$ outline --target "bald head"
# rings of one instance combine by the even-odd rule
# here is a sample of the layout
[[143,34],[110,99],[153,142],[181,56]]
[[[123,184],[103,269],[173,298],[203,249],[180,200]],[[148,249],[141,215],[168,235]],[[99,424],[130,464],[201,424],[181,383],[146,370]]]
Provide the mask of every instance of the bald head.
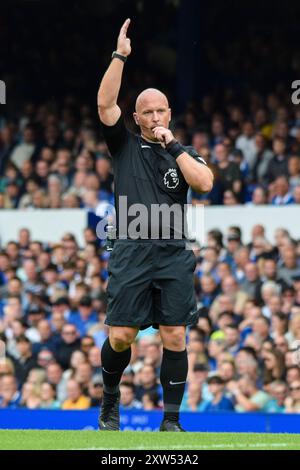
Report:
[[132,114],[136,123],[140,128],[141,134],[146,140],[157,141],[152,130],[156,127],[161,126],[168,129],[171,118],[171,112],[167,97],[159,90],[152,88],[148,88],[140,93],[136,101],[135,112]]
[[138,114],[145,106],[152,105],[153,101],[157,102],[158,101],[168,108],[169,108],[169,105],[168,100],[165,94],[163,94],[160,90],[153,88],[150,88],[143,90],[138,96],[136,100],[135,109]]

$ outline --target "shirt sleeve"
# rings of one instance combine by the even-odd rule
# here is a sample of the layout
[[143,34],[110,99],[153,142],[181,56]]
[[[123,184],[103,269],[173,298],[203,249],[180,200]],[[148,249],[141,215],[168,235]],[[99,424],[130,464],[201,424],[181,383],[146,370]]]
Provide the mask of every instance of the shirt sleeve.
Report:
[[207,166],[207,164],[204,159],[200,156],[194,148],[195,147],[190,146],[186,146],[185,149],[188,154],[201,164],[203,164]]
[[101,122],[101,126],[103,135],[106,142],[111,155],[113,158],[119,154],[126,143],[129,133],[125,126],[124,120],[122,114],[114,126],[108,126]]

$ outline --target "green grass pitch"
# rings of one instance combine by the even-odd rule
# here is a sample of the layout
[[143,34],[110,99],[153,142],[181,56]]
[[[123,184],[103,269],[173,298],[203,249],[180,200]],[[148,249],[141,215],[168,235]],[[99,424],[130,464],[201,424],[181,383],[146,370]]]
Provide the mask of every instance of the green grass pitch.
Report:
[[171,433],[145,432],[110,432],[88,431],[40,431],[28,430],[24,431],[14,430],[0,430],[0,450],[16,449],[23,450],[77,450],[81,449],[92,450],[164,450],[240,450],[244,449],[253,450],[281,450],[300,449],[300,434],[266,434],[244,433]]

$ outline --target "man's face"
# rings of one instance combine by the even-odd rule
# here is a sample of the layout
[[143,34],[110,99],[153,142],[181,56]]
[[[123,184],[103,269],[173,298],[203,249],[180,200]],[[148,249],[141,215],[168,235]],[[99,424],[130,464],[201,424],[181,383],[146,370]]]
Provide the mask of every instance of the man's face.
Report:
[[30,351],[30,344],[24,341],[19,341],[21,342],[17,343],[17,348],[21,356],[23,356],[27,355]]
[[120,386],[121,396],[121,401],[122,405],[126,406],[130,404],[134,398],[134,395],[132,390],[130,387],[123,385]]
[[1,391],[2,397],[3,397],[5,401],[10,401],[13,397],[17,390],[15,380],[13,377],[9,376],[5,377],[3,377],[2,382]]
[[273,149],[275,154],[280,155],[284,153],[285,151],[285,143],[280,140],[275,140],[273,145]]
[[240,374],[244,374],[249,372],[249,370],[255,366],[255,360],[248,354],[244,351],[240,351],[236,356],[236,362],[235,360],[237,371]]
[[281,304],[282,302],[280,297],[275,295],[271,297],[268,303],[268,305],[272,313],[280,312],[281,308]]
[[226,277],[222,283],[222,289],[224,293],[228,294],[232,294],[236,292],[236,284],[235,280],[231,277]]
[[43,320],[39,322],[38,326],[38,330],[40,334],[42,340],[46,340],[50,338],[52,331],[51,333],[51,329],[50,325],[47,320]]
[[216,286],[213,278],[212,278],[208,276],[203,276],[201,279],[201,283],[202,291],[205,293],[211,293],[215,290]]
[[295,381],[299,381],[300,379],[300,373],[298,368],[295,367],[290,369],[287,372],[287,381],[290,385],[291,384]]
[[252,137],[254,131],[252,123],[248,122],[244,124],[243,131],[246,137],[250,138],[251,137]]
[[262,151],[265,147],[265,140],[263,136],[258,134],[255,139],[255,141],[256,147],[258,151]]
[[57,364],[52,364],[47,367],[47,380],[51,383],[58,384],[60,381],[62,377],[62,371],[61,367]]
[[72,344],[77,338],[77,335],[76,328],[71,325],[68,325],[63,328],[62,335],[64,342],[68,344]]
[[276,275],[277,269],[276,264],[274,261],[270,260],[266,261],[265,260],[264,268],[264,272],[265,276],[266,276],[270,279],[274,278]]
[[284,178],[278,178],[275,182],[275,191],[277,195],[283,196],[288,192],[289,186],[287,180]]
[[286,387],[284,384],[279,384],[274,387],[273,392],[272,394],[277,401],[280,406],[283,406],[286,396],[287,392]]
[[258,277],[258,269],[256,265],[252,263],[248,263],[245,268],[245,273],[247,278],[251,283],[251,281],[255,281]]
[[17,298],[9,298],[6,304],[10,306],[14,316],[19,317],[17,316],[21,316],[22,312],[21,304],[19,299]]
[[47,162],[42,160],[38,162],[36,166],[36,171],[38,175],[38,176],[43,177],[41,178],[47,177],[49,171]]
[[296,267],[297,265],[297,259],[294,250],[292,250],[286,249],[285,251],[284,249],[283,255],[282,255],[284,263],[287,268],[292,269]]
[[234,307],[233,303],[229,295],[220,295],[219,298],[219,307],[220,313],[225,311],[227,310],[231,311],[235,308]]
[[225,336],[226,342],[228,346],[233,346],[237,344],[239,340],[239,333],[237,329],[228,327],[228,328],[225,329]]
[[222,393],[224,387],[223,384],[213,381],[209,384],[209,391],[211,392],[213,396],[218,395],[220,393]]
[[255,334],[256,332],[259,336],[263,337],[267,335],[269,331],[269,328],[263,318],[259,318],[255,320],[253,324],[253,330]]
[[265,204],[266,202],[266,200],[264,192],[262,188],[256,188],[254,191],[253,196],[253,200],[254,204]]
[[67,395],[69,399],[74,401],[78,400],[81,395],[81,391],[80,387],[76,382],[75,380],[70,380],[67,385]]
[[222,379],[226,381],[231,380],[233,379],[234,375],[234,368],[232,364],[228,363],[222,363],[219,368],[219,372]]
[[92,306],[80,305],[78,308],[79,311],[81,316],[86,319],[91,315],[92,311]]
[[299,402],[300,400],[300,380],[294,380],[290,385],[290,391],[291,397],[292,397],[294,401]]
[[28,128],[29,129],[25,129],[23,134],[24,140],[27,143],[32,143],[34,140],[34,134],[33,130]]
[[171,111],[168,104],[167,98],[161,93],[154,91],[149,91],[141,94],[138,98],[136,104],[136,111],[133,115],[136,123],[140,128],[141,134],[149,140],[156,141],[154,134],[152,129],[158,126],[168,128],[171,117]]
[[155,373],[152,367],[146,366],[144,366],[143,370],[142,368],[141,379],[142,385],[146,386],[150,384],[155,382]]
[[225,146],[222,144],[217,144],[215,147],[215,155],[218,162],[218,163],[223,162],[227,160],[227,154]]

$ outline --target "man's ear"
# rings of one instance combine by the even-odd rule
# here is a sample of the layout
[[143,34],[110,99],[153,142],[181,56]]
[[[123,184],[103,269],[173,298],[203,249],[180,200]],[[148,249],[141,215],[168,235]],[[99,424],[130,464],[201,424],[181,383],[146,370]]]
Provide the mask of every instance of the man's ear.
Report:
[[169,108],[169,123],[171,120],[171,108]]
[[139,125],[139,121],[138,116],[136,112],[134,112],[133,115],[136,125]]

